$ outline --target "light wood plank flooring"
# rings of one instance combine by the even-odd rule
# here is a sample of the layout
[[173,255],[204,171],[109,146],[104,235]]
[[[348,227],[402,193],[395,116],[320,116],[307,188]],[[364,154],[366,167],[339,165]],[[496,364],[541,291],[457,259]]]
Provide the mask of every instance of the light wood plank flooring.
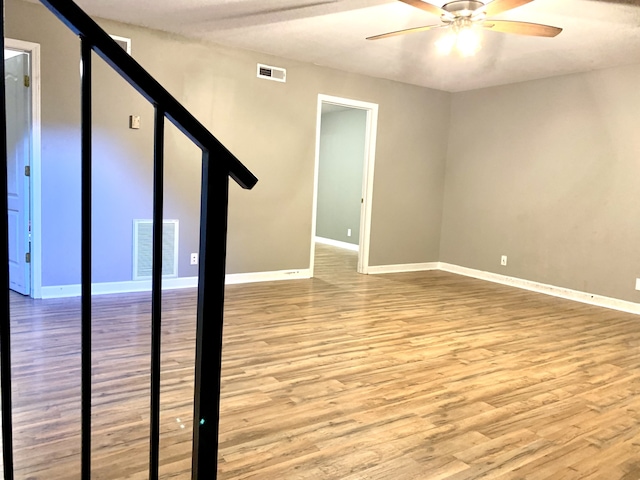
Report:
[[[363,276],[355,273],[356,254],[319,245],[315,279],[227,287],[219,463],[220,480],[339,479],[343,480],[480,479],[584,479],[631,480],[640,478],[640,317],[589,306],[441,272]],[[35,301],[12,295],[14,402],[16,479],[66,480],[79,478],[80,304],[78,299]],[[148,438],[150,298],[148,294],[94,297],[95,311],[93,381],[93,479],[147,479]],[[166,292],[163,343],[161,473],[164,479],[189,479],[192,418],[193,352],[195,329],[195,291]]]

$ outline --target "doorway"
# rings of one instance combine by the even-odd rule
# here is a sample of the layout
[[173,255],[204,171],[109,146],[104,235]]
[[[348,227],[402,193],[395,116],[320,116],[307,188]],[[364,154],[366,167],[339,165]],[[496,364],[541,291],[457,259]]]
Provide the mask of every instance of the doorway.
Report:
[[376,104],[322,94],[318,96],[312,229],[310,269],[312,277],[314,270],[316,243],[319,237],[329,238],[330,243],[358,251],[357,273],[368,274],[370,231],[378,108]]
[[4,51],[7,148],[7,170],[9,237],[9,266],[10,288],[20,294],[37,298],[41,297],[40,188],[40,100],[39,45],[6,38]]

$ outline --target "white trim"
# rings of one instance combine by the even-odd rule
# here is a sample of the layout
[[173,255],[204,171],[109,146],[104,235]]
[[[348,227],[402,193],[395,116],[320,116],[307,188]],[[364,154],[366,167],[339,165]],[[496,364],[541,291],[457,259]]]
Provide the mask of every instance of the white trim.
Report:
[[400,273],[413,272],[426,271],[439,270],[439,262],[429,262],[427,263],[403,264],[393,265],[371,266],[368,269],[368,274],[377,274]]
[[[290,270],[237,274],[227,274],[225,278],[225,284],[236,284],[262,282],[307,279],[311,278],[310,269]],[[150,292],[152,288],[151,280],[139,280],[135,281],[92,283],[92,295],[120,294],[144,292]],[[81,296],[81,284],[76,284],[57,286],[48,286],[42,287],[42,299],[77,297]],[[171,290],[193,288],[198,288],[198,277],[162,278],[162,290]]]
[[323,102],[344,107],[362,109],[367,111],[365,139],[365,160],[363,166],[362,193],[363,202],[361,209],[357,272],[365,274],[369,272],[369,253],[374,172],[377,136],[378,104],[327,95],[319,94],[317,102],[315,159],[314,174],[314,187],[312,213],[312,224],[310,256],[310,272],[313,277],[314,267],[318,193],[318,179],[320,155],[320,139]]
[[[92,295],[123,294],[128,293],[147,292],[151,292],[151,280],[140,280],[138,281],[108,282],[92,284]],[[42,299],[77,297],[81,295],[81,284],[72,284],[74,285],[52,286],[46,286],[42,287]],[[168,278],[162,280],[162,290],[169,290],[191,288],[197,287],[198,283],[198,277],[183,277],[181,278]]]
[[318,196],[319,174],[320,146],[320,141],[322,117],[322,102],[320,94],[318,97],[316,113],[316,137],[315,148],[314,171],[313,199],[312,204],[312,215],[311,224],[312,228],[311,232],[310,255],[310,267],[309,267],[312,277],[314,275],[315,265],[315,242],[317,226],[317,216]]
[[42,222],[41,207],[41,104],[41,87],[40,44],[7,38],[5,38],[5,48],[20,50],[29,53],[30,59],[31,91],[31,120],[32,124],[31,167],[30,201],[31,205],[31,280],[30,297],[35,298],[42,298],[42,235],[41,226]]
[[116,35],[113,35],[109,34],[109,35],[114,41],[118,41],[122,42],[126,44],[126,49],[125,49],[128,54],[131,55],[131,42],[132,44],[131,38],[124,37]]
[[340,248],[348,250],[358,252],[359,250],[359,245],[322,237],[315,236],[315,242]]
[[636,303],[609,297],[541,283],[537,282],[469,268],[441,262],[375,266],[369,267],[368,274],[382,274],[439,270],[495,283],[523,289],[534,292],[553,296],[577,302],[609,309],[640,315],[640,303]]
[[372,209],[375,157],[377,138],[378,105],[374,104],[368,104],[372,106],[368,110],[365,143],[365,158],[363,176],[363,200],[361,219],[359,243],[361,247],[361,253],[358,258],[358,267],[357,272],[367,274],[369,270],[369,253]]
[[[640,315],[640,303],[636,303],[540,283],[440,262],[375,266],[369,267],[369,274],[379,274],[402,273],[438,270],[501,284],[591,305],[634,314]],[[260,282],[308,279],[312,277],[311,269],[291,270],[235,274],[227,274],[225,280],[227,285]],[[151,291],[151,280],[139,281],[109,282],[92,284],[92,295],[119,294]],[[42,287],[42,299],[73,297],[80,296],[82,287],[78,284],[72,285]],[[163,279],[162,290],[196,288],[198,284],[198,277],[180,277],[182,278]]]
[[439,269],[448,272],[514,287],[561,298],[591,305],[634,314],[640,314],[640,303],[636,303],[570,289],[537,282],[469,268],[445,263],[439,263]]
[[225,283],[229,285],[234,284],[263,282],[308,279],[312,277],[310,269],[302,269],[298,270],[288,270],[264,272],[245,273],[235,274],[226,274]]

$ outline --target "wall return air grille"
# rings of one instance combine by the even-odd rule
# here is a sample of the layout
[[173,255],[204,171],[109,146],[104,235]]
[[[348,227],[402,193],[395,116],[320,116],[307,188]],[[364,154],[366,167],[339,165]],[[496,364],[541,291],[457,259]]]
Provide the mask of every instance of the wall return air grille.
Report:
[[259,78],[271,80],[281,82],[286,82],[286,69],[278,67],[270,66],[262,64],[257,64],[257,77]]
[[[152,274],[153,220],[134,220],[133,280],[147,280],[151,278]],[[164,220],[163,225],[163,277],[168,278],[173,278],[178,277],[178,254],[179,220]]]

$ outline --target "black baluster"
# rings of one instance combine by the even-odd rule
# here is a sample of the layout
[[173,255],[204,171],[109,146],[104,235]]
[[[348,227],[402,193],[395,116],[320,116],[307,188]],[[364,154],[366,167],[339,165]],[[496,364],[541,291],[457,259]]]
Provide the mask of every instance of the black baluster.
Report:
[[154,194],[153,227],[152,294],[152,315],[151,319],[152,327],[151,364],[151,412],[149,480],[158,480],[159,460],[160,390],[161,356],[161,327],[162,297],[162,265],[163,243],[163,170],[164,158],[163,154],[164,142],[164,111],[156,105],[155,112],[154,158]]
[[82,365],[81,398],[81,462],[82,480],[90,480],[91,476],[91,369],[92,365],[91,344],[92,311],[91,307],[92,253],[92,214],[91,210],[92,202],[92,95],[91,91],[92,79],[91,57],[92,53],[91,46],[86,39],[81,38],[81,230],[81,319],[82,325],[81,332],[82,338],[81,361]]
[[200,232],[200,258],[197,309],[197,319],[193,439],[192,480],[215,480],[217,476],[217,464],[222,342],[227,222],[228,186],[229,179],[228,172],[211,161],[208,151],[203,152]]

